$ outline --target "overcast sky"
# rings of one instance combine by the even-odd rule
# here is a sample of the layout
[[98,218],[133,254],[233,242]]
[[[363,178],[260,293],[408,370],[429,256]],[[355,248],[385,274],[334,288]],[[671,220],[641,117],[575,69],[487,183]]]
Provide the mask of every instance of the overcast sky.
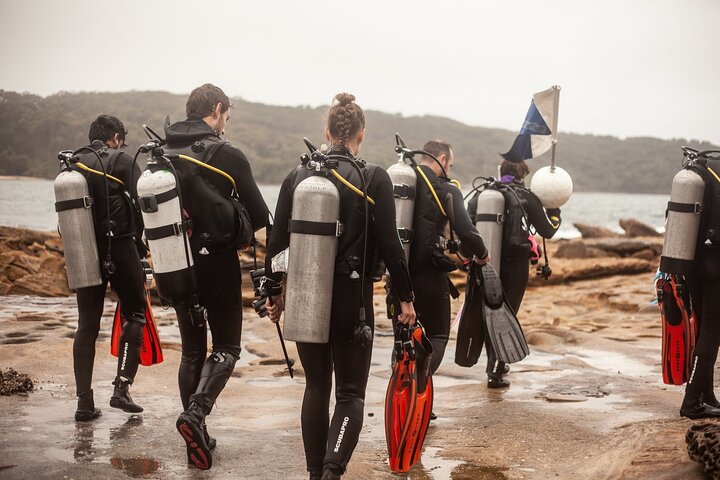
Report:
[[184,94],[203,82],[213,82],[230,94],[250,101],[281,105],[324,105],[339,91],[351,91],[362,107],[406,115],[429,114],[449,117],[472,125],[519,130],[533,93],[557,84],[561,86],[559,131],[603,135],[701,139],[720,144],[720,0],[552,0],[476,1],[374,0],[233,1],[71,0],[0,0],[0,89],[49,95],[61,91],[162,90]]

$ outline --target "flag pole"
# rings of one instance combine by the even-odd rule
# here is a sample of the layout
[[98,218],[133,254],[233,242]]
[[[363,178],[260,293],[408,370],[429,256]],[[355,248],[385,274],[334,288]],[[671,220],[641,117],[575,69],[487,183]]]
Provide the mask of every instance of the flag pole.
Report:
[[557,136],[557,130],[559,110],[559,97],[561,88],[559,85],[555,85],[552,87],[555,91],[554,102],[554,110],[552,130],[552,142],[551,163],[551,167],[550,171],[554,173],[555,167],[556,154]]

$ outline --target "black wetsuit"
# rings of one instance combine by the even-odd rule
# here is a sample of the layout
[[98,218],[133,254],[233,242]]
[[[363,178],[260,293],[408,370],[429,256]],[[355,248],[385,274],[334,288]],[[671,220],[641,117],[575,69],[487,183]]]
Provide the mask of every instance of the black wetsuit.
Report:
[[93,199],[93,216],[98,251],[101,262],[105,261],[110,245],[110,257],[116,269],[110,276],[103,268],[103,281],[101,285],[77,289],[77,296],[79,319],[73,345],[73,359],[77,393],[80,396],[91,389],[96,340],[98,336],[108,281],[120,300],[121,314],[125,320],[120,340],[120,352],[124,352],[118,359],[117,375],[132,383],[138,368],[141,337],[144,324],[146,303],[144,285],[145,277],[140,259],[146,252],[144,247],[137,239],[142,229],[142,219],[131,203],[127,188],[131,188],[135,195],[135,183],[141,173],[137,166],[131,178],[133,158],[123,152],[109,149],[97,141],[90,146],[101,154],[103,168],[94,153],[79,152],[81,163],[100,172],[105,168],[106,173],[120,179],[126,186],[108,179],[110,211],[113,232],[112,241],[108,243],[106,190],[104,177],[81,170],[88,180],[90,195]]
[[[518,196],[507,190],[502,192],[505,199],[506,210],[505,215],[506,222],[504,226],[500,265],[500,277],[506,299],[515,312],[519,311],[529,278],[529,266],[531,245],[527,239],[530,234],[526,227],[509,224],[520,220],[524,226],[525,221],[518,218],[524,214],[531,227],[542,237],[548,239],[553,237],[557,231],[561,222],[559,208],[547,212],[553,219],[549,219],[543,206],[538,197],[520,184],[514,182],[505,186]],[[489,375],[501,369],[505,365],[496,365],[497,361],[490,339],[486,338],[486,345],[488,360],[486,371]],[[469,201],[467,210],[470,217],[474,219],[476,214],[478,193]],[[516,238],[518,232],[510,232],[514,229],[521,231],[520,236],[525,238]],[[512,207],[514,215],[509,214]],[[517,206],[519,198],[521,207]]]
[[415,305],[417,316],[433,346],[433,352],[430,365],[430,375],[434,374],[440,365],[448,342],[450,329],[450,283],[448,272],[456,269],[454,262],[446,257],[444,245],[448,224],[463,246],[463,250],[467,255],[485,259],[488,252],[480,235],[468,216],[461,191],[446,179],[438,177],[432,169],[424,164],[420,167],[435,190],[438,198],[443,205],[447,217],[443,215],[425,180],[418,173],[417,178],[413,225],[413,238],[410,251],[410,272],[416,295]]
[[[686,396],[700,395],[704,403],[718,403],[713,392],[713,384],[714,370],[720,344],[720,281],[720,200],[720,181],[708,172],[702,176],[705,181],[704,208],[701,217],[698,239],[692,273],[686,276],[699,328],[694,352],[696,367],[686,388]],[[720,160],[709,159],[707,164],[716,174],[720,175]]]
[[[366,323],[374,329],[373,294],[372,281],[380,278],[384,269],[379,259],[383,260],[394,282],[397,298],[407,302],[413,298],[403,250],[397,233],[392,183],[386,171],[372,164],[366,164],[362,170],[367,183],[368,194],[377,203],[369,206],[368,256],[363,259],[364,199],[342,184],[332,174],[327,177],[336,185],[340,194],[340,220],[346,229],[338,239],[332,300],[330,342],[325,344],[297,343],[298,352],[306,375],[306,385],[301,414],[302,432],[308,471],[319,478],[325,464],[334,464],[344,471],[357,443],[363,423],[364,401],[372,353],[372,345],[363,347],[353,341],[361,303],[361,280],[349,278],[353,270],[361,274],[359,266],[365,261],[367,278],[364,283]],[[271,272],[271,258],[289,246],[288,223],[290,219],[294,189],[307,172],[304,167],[298,167],[284,180],[279,195],[275,218],[275,225],[267,250],[266,271]],[[339,173],[358,188],[363,188],[358,174],[347,162],[341,162],[338,169]],[[329,407],[333,369],[335,374],[335,412],[329,422]],[[330,152],[348,154],[346,150],[337,147]]]
[[[182,356],[178,374],[178,381],[183,408],[187,410],[191,400],[197,400],[208,414],[230,376],[241,351],[242,315],[241,282],[241,270],[238,255],[234,244],[213,251],[203,250],[192,252],[199,291],[199,304],[207,309],[207,320],[212,336],[212,355],[207,359],[207,327],[198,328],[191,323],[186,303],[175,305],[182,342]],[[240,200],[248,209],[254,231],[269,225],[269,211],[254,180],[250,164],[241,150],[226,142],[218,147],[206,162],[230,175],[237,185],[237,194]],[[165,127],[168,152],[182,149],[211,137],[213,141],[219,140],[219,135],[199,116],[191,115],[188,119]],[[229,197],[233,188],[227,178],[200,167],[199,172],[222,196]],[[190,217],[203,215],[203,205],[198,205],[190,212]]]

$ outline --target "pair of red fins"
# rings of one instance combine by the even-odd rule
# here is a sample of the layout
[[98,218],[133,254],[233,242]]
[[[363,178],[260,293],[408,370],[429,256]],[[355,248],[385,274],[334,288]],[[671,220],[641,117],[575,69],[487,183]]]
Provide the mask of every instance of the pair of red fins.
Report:
[[[140,349],[140,363],[144,366],[149,366],[163,362],[163,355],[156,324],[152,311],[149,293],[146,288],[145,294],[146,298],[145,322],[145,327],[143,331],[143,337]],[[120,339],[125,321],[121,314],[121,308],[119,300],[116,307],[112,330],[111,343],[111,355],[118,357],[120,348]]]
[[407,472],[420,457],[423,443],[428,429],[433,401],[433,385],[429,370],[433,347],[419,323],[409,326],[397,323],[395,327],[394,364],[386,395],[385,408],[385,426],[389,460],[391,470],[395,472]]
[[682,385],[688,381],[692,367],[692,360],[698,327],[696,315],[693,309],[688,287],[683,277],[672,274],[660,274],[656,284],[657,296],[662,318],[662,367],[663,383],[673,385]]

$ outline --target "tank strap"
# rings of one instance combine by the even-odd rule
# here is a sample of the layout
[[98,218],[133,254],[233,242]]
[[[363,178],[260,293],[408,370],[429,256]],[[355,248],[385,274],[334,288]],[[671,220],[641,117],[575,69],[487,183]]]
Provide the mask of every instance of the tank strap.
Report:
[[291,233],[295,233],[339,237],[343,231],[342,223],[338,221],[334,222],[320,222],[290,219],[288,231]]
[[677,212],[688,213],[701,214],[703,210],[703,202],[688,203],[684,203],[669,201],[667,208],[668,211],[673,211]]
[[502,224],[504,220],[504,215],[502,214],[479,213],[475,215],[475,222],[491,222],[495,223]]
[[55,211],[60,212],[69,210],[73,209],[86,208],[91,208],[93,204],[93,199],[89,196],[85,196],[83,197],[69,200],[59,201],[55,203]]
[[406,184],[394,184],[393,189],[394,197],[396,198],[413,200],[415,197],[415,192],[416,190],[414,186],[410,186]]
[[191,220],[185,220],[187,221],[174,223],[154,228],[145,228],[145,235],[148,240],[157,240],[173,236],[179,236],[183,234],[183,232],[192,228],[192,224]]

